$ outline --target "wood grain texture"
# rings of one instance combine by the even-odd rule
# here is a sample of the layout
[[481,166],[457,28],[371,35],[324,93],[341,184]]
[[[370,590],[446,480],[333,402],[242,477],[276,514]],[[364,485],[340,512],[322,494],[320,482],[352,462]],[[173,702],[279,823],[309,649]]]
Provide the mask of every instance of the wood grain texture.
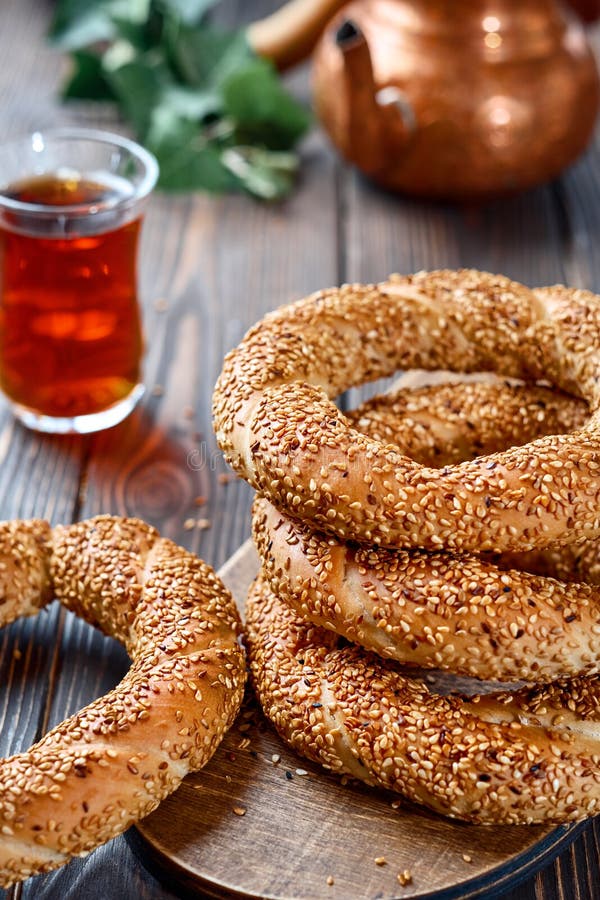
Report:
[[[261,206],[244,197],[156,197],[151,203],[143,239],[141,278],[148,346],[146,365],[148,393],[140,409],[125,424],[90,439],[42,439],[24,432],[0,409],[0,514],[5,518],[39,514],[63,522],[102,511],[143,515],[171,536],[219,566],[248,535],[250,493],[245,484],[220,478],[226,471],[215,446],[210,423],[210,395],[224,354],[267,309],[321,287],[345,279],[378,279],[391,270],[462,264],[487,266],[538,284],[563,278],[600,288],[600,274],[594,253],[598,226],[598,148],[556,185],[484,210],[465,212],[443,206],[421,205],[385,195],[339,165],[321,137],[313,135],[306,144],[304,173],[298,191],[284,205]],[[66,613],[53,608],[33,621],[17,623],[0,634],[0,752],[9,754],[27,746],[48,727],[115,683],[128,665],[121,649]],[[114,119],[93,106],[60,107],[55,95],[66,64],[59,54],[45,46],[43,35],[53,6],[50,0],[2,0],[0,7],[0,121],[3,135],[23,134],[31,129],[69,122],[114,125]],[[90,900],[161,900],[178,896],[145,871],[122,837],[49,876],[37,878],[10,892],[11,900],[71,898]],[[592,897],[600,879],[597,826],[590,826],[556,864],[506,897],[521,900]],[[231,25],[275,8],[277,0],[222,0],[217,15]],[[294,88],[307,97],[305,72],[294,77]],[[188,528],[188,520],[209,519],[210,528]]]

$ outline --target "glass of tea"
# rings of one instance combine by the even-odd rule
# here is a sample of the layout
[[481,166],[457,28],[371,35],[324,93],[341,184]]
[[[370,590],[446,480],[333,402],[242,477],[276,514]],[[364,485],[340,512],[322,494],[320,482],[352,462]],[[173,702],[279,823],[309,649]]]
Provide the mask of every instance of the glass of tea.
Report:
[[115,425],[131,412],[143,392],[141,365],[143,346],[136,273],[137,248],[144,203],[156,183],[158,168],[153,156],[130,140],[101,131],[71,128],[39,133],[0,146],[0,387],[23,424],[40,431],[59,433],[87,433]]

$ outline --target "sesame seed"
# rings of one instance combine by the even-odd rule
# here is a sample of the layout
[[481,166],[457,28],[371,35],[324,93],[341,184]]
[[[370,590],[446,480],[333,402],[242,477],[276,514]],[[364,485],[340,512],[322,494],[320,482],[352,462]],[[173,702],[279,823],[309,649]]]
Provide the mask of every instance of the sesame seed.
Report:
[[[10,797],[9,823],[4,819],[3,834],[29,830],[34,837],[26,857],[12,859],[8,879],[19,880],[83,854],[151,812],[190,772],[203,766],[241,705],[246,672],[245,656],[238,642],[239,618],[232,599],[211,568],[188,551],[159,536],[157,531],[139,520],[112,516],[100,516],[71,525],[52,528],[42,521],[0,523],[0,541],[3,561],[14,557],[10,578],[27,614],[41,608],[53,598],[123,642],[133,666],[111,692],[58,725],[32,748],[6,761],[3,784]],[[52,806],[52,817],[38,811],[32,797]],[[211,702],[207,706],[199,687],[206,685]],[[132,754],[131,745],[141,748]]]

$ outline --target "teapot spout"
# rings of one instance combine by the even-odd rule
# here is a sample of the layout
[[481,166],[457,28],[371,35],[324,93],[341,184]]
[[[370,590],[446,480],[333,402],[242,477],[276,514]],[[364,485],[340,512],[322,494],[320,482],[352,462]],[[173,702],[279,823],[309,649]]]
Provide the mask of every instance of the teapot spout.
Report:
[[344,144],[341,148],[344,155],[368,174],[375,174],[383,163],[383,144],[381,132],[381,109],[377,100],[377,89],[374,78],[370,52],[367,41],[358,26],[349,18],[339,26],[335,35],[335,41],[343,56],[345,97],[345,108],[347,119],[344,135]]
[[278,68],[282,70],[294,65],[309,56],[328,22],[349,0],[288,0],[288,2],[266,17],[251,24],[247,30],[247,37],[255,52],[271,60]]

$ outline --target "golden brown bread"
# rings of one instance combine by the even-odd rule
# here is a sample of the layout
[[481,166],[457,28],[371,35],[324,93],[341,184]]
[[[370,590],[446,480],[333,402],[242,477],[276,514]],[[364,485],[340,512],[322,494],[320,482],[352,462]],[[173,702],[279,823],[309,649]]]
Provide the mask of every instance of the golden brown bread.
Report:
[[0,588],[5,601],[0,607],[0,624],[5,624],[20,615],[34,614],[54,596],[70,609],[124,644],[133,662],[129,672],[113,690],[52,730],[28,751],[0,761],[0,885],[6,886],[30,875],[55,868],[74,856],[84,855],[153,810],[177,786],[188,772],[201,768],[211,756],[240,706],[245,679],[245,658],[238,640],[240,623],[232,597],[208,565],[139,520],[102,516],[70,526],[51,528],[44,521],[0,523]]
[[[600,452],[598,438],[600,395],[600,298],[588,292],[557,287],[532,290],[503,277],[464,269],[393,277],[381,285],[349,285],[321,292],[265,316],[226,359],[214,395],[215,427],[220,444],[232,466],[281,511],[341,538],[390,547],[446,548],[457,552],[523,550],[594,539],[600,535]],[[440,368],[468,372],[489,370],[530,382],[546,379],[552,386],[581,397],[590,405],[590,419],[571,434],[546,436],[525,445],[440,470],[420,466],[393,446],[358,433],[330,399],[351,386],[408,368]]]
[[[598,577],[598,546],[560,548],[493,559],[416,551],[397,551],[348,545],[281,514],[263,498],[255,500],[252,532],[270,587],[300,615],[382,655],[412,665],[437,668],[481,679],[547,682],[562,676],[596,672],[600,667],[600,593],[586,584],[567,584],[545,576],[561,572],[570,581]],[[360,431],[395,444],[421,464],[446,465],[549,433],[577,427],[587,413],[585,403],[542,387],[508,385],[504,383],[440,384],[414,390],[402,389],[374,398],[347,415]],[[539,574],[527,574],[528,565]]]
[[583,678],[507,693],[470,697],[435,695],[420,681],[406,677],[397,667],[299,618],[259,579],[251,589],[247,605],[247,643],[252,677],[264,711],[287,742],[301,754],[331,770],[395,791],[446,816],[482,824],[525,824],[576,821],[597,812],[600,801],[600,683],[597,677]]
[[409,665],[435,668],[484,680],[546,682],[567,676],[600,671],[600,588],[586,584],[568,583],[514,569],[501,569],[491,561],[471,556],[456,557],[448,553],[361,547],[315,531],[279,512],[267,501],[258,497],[253,510],[253,535],[265,576],[272,590],[301,617],[381,655]]
[[[584,401],[539,385],[517,385],[496,380],[484,382],[443,382],[419,388],[401,387],[374,397],[346,414],[357,429],[375,439],[395,444],[419,464],[437,467],[446,466],[524,443],[549,434],[562,434],[582,426],[590,411]],[[502,554],[483,554],[483,558],[503,569],[513,569],[551,577],[564,582],[581,582],[600,585],[600,547],[597,540],[524,552],[506,552]],[[444,378],[449,373],[436,373]]]
[[410,389],[401,387],[374,397],[345,415],[357,430],[376,440],[396,445],[401,451],[423,466],[443,467],[517,446],[547,435],[567,433],[583,426],[590,410],[584,401],[544,386],[511,384],[503,381],[443,383]]

